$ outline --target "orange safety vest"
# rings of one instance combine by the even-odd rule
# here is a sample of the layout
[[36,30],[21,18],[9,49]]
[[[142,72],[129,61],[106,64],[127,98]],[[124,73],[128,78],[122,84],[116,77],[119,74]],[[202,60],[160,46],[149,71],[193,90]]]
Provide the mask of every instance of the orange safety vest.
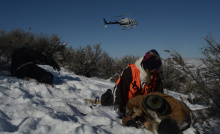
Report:
[[[148,91],[152,92],[155,91],[156,80],[157,78],[158,72],[155,72],[152,80],[151,81],[152,84],[148,87],[146,83],[144,89],[142,89],[140,79],[140,71],[136,66],[135,64],[128,64],[130,65],[127,65],[131,67],[132,75],[132,82],[130,83],[130,87],[128,95],[128,100],[129,100],[134,97],[138,95],[144,95],[148,93]],[[120,76],[116,83],[118,86],[118,84],[120,81],[121,77]]]

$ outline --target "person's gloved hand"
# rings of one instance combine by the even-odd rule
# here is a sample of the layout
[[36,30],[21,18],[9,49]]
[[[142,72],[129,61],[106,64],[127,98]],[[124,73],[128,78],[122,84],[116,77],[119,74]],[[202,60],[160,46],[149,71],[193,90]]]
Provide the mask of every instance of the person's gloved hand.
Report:
[[143,116],[136,116],[135,119],[135,121],[138,121],[142,123],[146,121],[145,120]]
[[141,128],[142,127],[142,123],[146,122],[145,121],[145,118],[142,116],[136,116],[134,120],[135,120],[135,127],[137,128]]
[[132,119],[131,119],[128,117],[127,119],[126,117],[124,121],[123,119],[123,124],[124,126],[133,127],[139,128],[141,126],[141,122],[140,121],[136,121]]
[[134,120],[129,120],[128,122],[127,120],[126,126],[131,127],[136,127],[136,124]]

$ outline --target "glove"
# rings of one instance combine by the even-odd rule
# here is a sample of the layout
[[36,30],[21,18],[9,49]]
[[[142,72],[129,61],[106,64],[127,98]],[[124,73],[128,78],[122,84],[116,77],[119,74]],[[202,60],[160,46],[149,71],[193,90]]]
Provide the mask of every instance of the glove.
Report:
[[128,122],[127,120],[126,126],[131,127],[136,127],[136,124],[134,120],[129,120]]
[[145,118],[142,116],[136,116],[135,119],[135,127],[137,128],[141,128],[142,127],[142,123],[146,122],[145,121]]
[[132,116],[129,115],[125,117],[123,121],[123,125],[125,126],[132,127],[140,128],[142,124],[142,120],[143,122],[144,120],[142,116],[139,116],[135,117],[135,120],[130,117]]
[[143,116],[136,116],[135,119],[135,121],[138,121],[142,123],[146,121],[145,120]]

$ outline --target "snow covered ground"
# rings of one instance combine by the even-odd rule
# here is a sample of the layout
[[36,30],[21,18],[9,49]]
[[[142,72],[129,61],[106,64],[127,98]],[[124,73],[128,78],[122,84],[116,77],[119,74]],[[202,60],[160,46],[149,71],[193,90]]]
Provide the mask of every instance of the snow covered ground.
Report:
[[[54,134],[122,134],[144,134],[152,134],[148,131],[129,127],[122,126],[121,120],[117,118],[117,114],[113,109],[113,107],[106,107],[98,105],[94,107],[91,103],[85,102],[85,98],[95,99],[95,97],[100,96],[108,89],[113,89],[115,84],[107,80],[92,78],[88,78],[71,73],[62,68],[60,72],[54,71],[50,66],[41,66],[54,74],[54,87],[46,86],[43,84],[38,84],[33,80],[28,80],[30,81],[0,75],[0,133],[3,134]],[[187,96],[166,90],[166,93],[171,95],[178,99],[182,99],[191,109],[202,109],[204,106],[197,105],[193,105],[186,101]],[[186,134],[194,134],[194,130],[192,127],[184,132]]]

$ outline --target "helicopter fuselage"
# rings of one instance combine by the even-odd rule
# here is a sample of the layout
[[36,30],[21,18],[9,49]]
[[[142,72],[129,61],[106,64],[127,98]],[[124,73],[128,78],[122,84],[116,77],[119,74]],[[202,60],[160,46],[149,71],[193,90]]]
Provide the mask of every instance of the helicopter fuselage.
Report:
[[125,27],[132,26],[139,24],[133,19],[128,18],[124,18],[120,20],[119,23],[121,26],[127,26]]

